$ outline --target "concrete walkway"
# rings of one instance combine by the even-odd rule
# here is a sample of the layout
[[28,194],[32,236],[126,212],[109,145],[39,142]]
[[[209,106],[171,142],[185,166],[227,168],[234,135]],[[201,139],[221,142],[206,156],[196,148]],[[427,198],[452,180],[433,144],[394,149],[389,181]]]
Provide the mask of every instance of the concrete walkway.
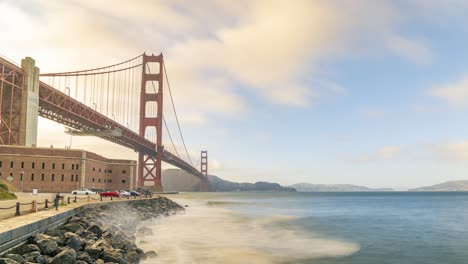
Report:
[[[14,216],[15,212],[15,208],[8,210],[0,210],[0,233],[4,232],[53,216],[60,213],[68,211],[86,204],[94,203],[115,202],[128,200],[125,198],[113,198],[112,202],[109,198],[103,198],[103,201],[90,199],[89,203],[87,199],[77,200],[76,204],[72,201],[75,195],[69,194],[60,194],[65,196],[65,203],[67,203],[67,197],[70,197],[71,203],[64,206],[60,206],[58,211],[53,208],[53,202],[49,203],[49,209],[43,209],[45,205],[38,205],[39,212],[29,212],[32,205],[21,206],[22,215],[18,216]],[[14,206],[17,202],[24,203],[28,203],[34,200],[41,203],[48,199],[49,201],[53,201],[53,197],[55,197],[55,193],[47,193],[35,195],[28,193],[14,193],[18,196],[17,200],[0,201],[0,208]],[[89,196],[95,199],[100,197],[98,194]],[[78,198],[86,198],[86,195],[77,195]],[[132,196],[130,199],[133,200]]]

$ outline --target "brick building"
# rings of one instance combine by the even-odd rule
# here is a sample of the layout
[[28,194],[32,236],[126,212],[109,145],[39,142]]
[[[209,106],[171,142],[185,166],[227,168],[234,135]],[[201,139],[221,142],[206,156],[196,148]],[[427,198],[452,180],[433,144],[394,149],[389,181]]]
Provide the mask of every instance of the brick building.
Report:
[[124,160],[108,159],[94,153],[82,150],[49,148],[43,148],[0,145],[0,178],[4,181],[9,182],[21,191],[29,192],[36,188],[40,192],[70,192],[76,189],[85,188],[89,189],[93,188],[100,189],[134,189],[136,181],[136,171],[137,165],[136,161],[130,160]]

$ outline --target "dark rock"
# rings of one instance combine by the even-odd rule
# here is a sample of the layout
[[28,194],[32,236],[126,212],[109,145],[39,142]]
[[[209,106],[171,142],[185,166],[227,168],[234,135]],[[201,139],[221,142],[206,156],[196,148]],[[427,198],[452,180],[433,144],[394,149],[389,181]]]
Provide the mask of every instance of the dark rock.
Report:
[[151,251],[148,251],[145,253],[147,258],[153,258],[158,256],[158,254],[153,250],[149,250]]
[[[87,264],[87,262],[81,260],[77,260],[76,263],[77,264]],[[92,263],[92,262],[91,261],[91,263]]]
[[86,228],[88,225],[89,224],[85,221],[84,221],[83,217],[72,216],[68,221],[68,223],[78,223],[84,227]]
[[23,255],[23,256],[27,262],[34,262],[44,264],[46,264],[46,261],[39,251],[35,251],[28,253]]
[[104,250],[109,250],[111,247],[104,239],[100,239],[90,246],[85,248],[85,252],[87,252],[93,259],[97,259],[100,258],[101,255]]
[[102,259],[106,262],[113,262],[118,263],[125,264],[126,262],[123,258],[122,254],[119,251],[115,250],[107,249],[103,251],[102,255]]
[[71,249],[68,249],[64,250],[55,256],[52,261],[51,264],[66,264],[64,263],[71,264],[76,264],[76,254],[75,250]]
[[96,264],[105,264],[105,263],[102,259],[98,259],[93,263]]
[[141,259],[146,259],[147,257],[145,253],[142,249],[138,248],[134,251],[136,251],[140,258]]
[[41,239],[36,242],[36,243],[39,247],[40,248],[42,253],[46,255],[51,255],[51,256],[55,253],[58,248],[58,247],[57,243],[54,240],[46,238],[45,239]]
[[53,237],[59,237],[57,238],[63,237],[63,236],[66,231],[61,229],[51,229],[53,230],[49,230],[45,232],[45,234],[50,236]]
[[96,240],[98,238],[96,234],[87,230],[85,230],[81,235],[80,233],[80,237],[86,240]]
[[96,234],[97,237],[100,237],[102,235],[103,231],[100,227],[95,224],[92,225],[87,228],[87,231],[91,232],[95,234]]
[[26,244],[17,248],[12,252],[16,254],[23,255],[32,252],[36,251],[40,251],[40,249],[37,245],[33,244]]
[[80,237],[76,236],[77,237],[71,237],[66,241],[66,245],[72,248],[76,251],[80,251],[83,247],[84,243]]
[[129,251],[125,256],[125,258],[129,264],[132,264],[139,263],[140,259],[140,258],[139,254],[135,251]]
[[77,260],[83,261],[87,263],[92,264],[94,262],[93,258],[90,257],[88,253],[84,252],[81,252],[81,254],[77,255]]
[[5,257],[8,258],[12,259],[21,264],[25,262],[25,260],[21,255],[15,254],[6,254]]
[[53,257],[45,255],[43,255],[43,257],[45,261],[46,264],[49,264],[53,261]]
[[130,249],[132,245],[133,244],[123,232],[119,231],[112,237],[112,239],[111,243],[114,248],[123,249]]
[[61,227],[61,229],[78,234],[78,235],[82,233],[84,229],[83,228],[80,224],[76,223],[70,223]]
[[21,262],[18,262],[10,258],[0,258],[0,264],[18,264]]

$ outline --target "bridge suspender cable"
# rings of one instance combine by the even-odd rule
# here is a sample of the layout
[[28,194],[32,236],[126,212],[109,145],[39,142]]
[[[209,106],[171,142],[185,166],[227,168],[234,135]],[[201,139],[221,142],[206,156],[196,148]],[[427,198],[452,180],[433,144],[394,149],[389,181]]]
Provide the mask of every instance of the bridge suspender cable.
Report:
[[[175,145],[172,137],[165,118],[163,114],[163,122],[166,129],[167,133],[169,137],[175,152],[178,157],[180,158],[180,156]],[[151,82],[155,94],[157,93],[156,88],[154,84],[154,82]],[[151,70],[149,66],[148,68],[148,72],[151,73]]]
[[167,72],[166,68],[165,63],[163,63],[165,78],[167,83],[170,96],[172,105],[176,120],[178,128],[182,141],[186,154],[192,166],[194,166],[194,165],[188,152],[184,139],[179,122],[178,117],[175,106],[171,90]]

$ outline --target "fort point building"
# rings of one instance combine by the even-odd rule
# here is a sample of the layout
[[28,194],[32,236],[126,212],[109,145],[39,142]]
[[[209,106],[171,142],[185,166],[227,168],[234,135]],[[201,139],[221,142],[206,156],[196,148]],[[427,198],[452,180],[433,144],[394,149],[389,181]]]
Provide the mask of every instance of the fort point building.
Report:
[[73,190],[84,188],[89,189],[133,189],[136,185],[136,173],[137,165],[136,161],[128,160],[108,159],[94,153],[83,150],[47,148],[2,145],[0,148],[0,179],[13,185],[20,191],[29,192],[36,188],[39,192],[70,192]]

